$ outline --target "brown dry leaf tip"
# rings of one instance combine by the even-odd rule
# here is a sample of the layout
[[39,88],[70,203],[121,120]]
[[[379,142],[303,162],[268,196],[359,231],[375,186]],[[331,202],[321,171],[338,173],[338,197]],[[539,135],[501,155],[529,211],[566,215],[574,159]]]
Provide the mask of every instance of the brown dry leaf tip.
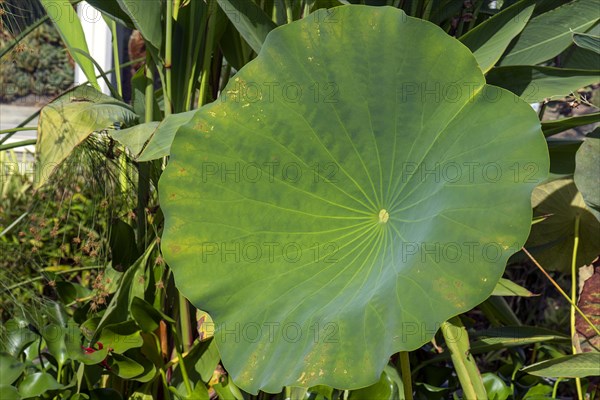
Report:
[[39,231],[38,230],[36,227],[30,227],[29,229],[30,233],[35,234]]
[[163,260],[162,256],[158,255],[155,261],[155,264],[158,265],[162,265],[164,264],[164,260]]
[[49,286],[52,287],[56,287],[56,281],[54,280],[50,280],[48,283]]
[[35,247],[32,247],[31,251],[32,255],[33,253],[37,253],[38,251],[39,250]]
[[18,233],[19,238],[20,237],[23,237],[27,234],[25,232],[21,231]]
[[74,237],[72,240],[72,242],[76,244],[80,244],[81,242],[81,238],[79,237]]
[[58,225],[54,225],[53,229],[51,230],[50,235],[53,239],[54,238],[58,236],[58,232],[59,228]]
[[47,219],[43,218],[42,218],[39,223],[39,226],[43,228],[45,228],[47,225]]
[[156,289],[163,289],[164,287],[164,282],[162,280],[158,281],[155,285]]

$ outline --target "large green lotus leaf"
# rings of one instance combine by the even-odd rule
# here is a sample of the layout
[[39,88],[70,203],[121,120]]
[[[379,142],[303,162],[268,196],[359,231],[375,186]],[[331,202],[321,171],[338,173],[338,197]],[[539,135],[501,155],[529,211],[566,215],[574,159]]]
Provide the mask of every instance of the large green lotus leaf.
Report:
[[506,90],[487,85],[470,50],[432,24],[406,16],[402,11],[387,7],[347,6],[318,11],[304,19],[271,31],[257,58],[239,71],[216,102],[202,108],[175,136],[170,162],[159,184],[161,202],[166,219],[162,248],[181,292],[198,308],[208,311],[215,320],[215,339],[225,367],[243,390],[277,392],[285,385],[308,387],[323,384],[339,388],[354,389],[377,383],[390,355],[401,350],[413,350],[432,338],[441,322],[480,303],[491,294],[503,271],[508,257],[525,242],[531,224],[531,190],[548,172],[548,155],[539,122],[531,107]]

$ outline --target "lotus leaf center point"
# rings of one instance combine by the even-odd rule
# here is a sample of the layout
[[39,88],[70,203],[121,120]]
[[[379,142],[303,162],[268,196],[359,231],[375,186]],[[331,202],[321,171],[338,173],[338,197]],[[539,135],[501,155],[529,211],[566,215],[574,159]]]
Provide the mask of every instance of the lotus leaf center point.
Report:
[[382,209],[379,213],[379,222],[382,223],[386,223],[389,219],[389,214],[386,209]]

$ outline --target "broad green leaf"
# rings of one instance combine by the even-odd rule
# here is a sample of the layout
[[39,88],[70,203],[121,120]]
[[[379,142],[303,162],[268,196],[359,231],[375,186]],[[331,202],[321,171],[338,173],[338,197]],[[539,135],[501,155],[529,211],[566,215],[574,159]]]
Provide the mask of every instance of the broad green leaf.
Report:
[[532,226],[526,247],[543,267],[549,270],[564,271],[570,271],[571,266],[574,238],[575,220],[578,215],[580,219],[579,232],[579,243],[577,255],[577,265],[589,264],[600,252],[600,247],[597,240],[597,234],[600,230],[600,223],[592,213],[588,210],[581,194],[577,189],[572,179],[566,178],[552,181],[539,186],[534,191],[532,197],[532,205],[534,209],[534,215],[549,215],[545,220]]
[[573,33],[573,42],[578,46],[584,49],[592,51],[600,55],[600,37],[583,33]]
[[501,61],[500,65],[534,65],[546,61],[559,54],[572,44],[572,32],[584,32],[591,27],[600,19],[597,0],[575,0],[533,18],[529,22],[513,43]]
[[502,379],[497,375],[493,373],[484,373],[482,377],[487,394],[489,400],[505,400],[513,394],[512,389],[506,385]]
[[53,376],[45,372],[38,372],[26,376],[20,384],[18,389],[19,393],[23,398],[36,397],[46,392],[53,390],[61,389],[63,385],[57,382]]
[[512,39],[520,33],[526,25],[535,7],[535,2],[532,0],[521,0],[492,17],[474,28],[461,37],[460,41],[468,47],[473,53],[484,73],[494,66],[500,58],[508,46]]
[[559,378],[559,377],[568,378],[582,378],[590,376],[600,376],[600,352],[591,352],[565,356],[541,362],[523,368],[522,371],[537,376]]
[[41,187],[58,167],[73,151],[78,146],[94,132],[112,128],[117,124],[133,125],[137,117],[127,104],[122,103],[87,86],[81,86],[60,97],[42,109],[39,120],[38,137],[36,152],[38,159],[38,175],[35,183],[37,188]]
[[128,147],[132,152],[137,161],[148,161],[160,158],[169,155],[172,142],[178,128],[188,122],[193,116],[195,111],[183,112],[185,113],[172,114],[166,117],[161,122],[151,122],[138,125],[131,128],[110,132],[111,137]]
[[537,296],[525,288],[524,288],[508,279],[501,278],[494,289],[492,293],[493,296],[519,296],[528,297]]
[[550,136],[564,131],[570,129],[577,127],[591,124],[595,123],[600,122],[600,112],[596,112],[579,116],[572,117],[549,121],[542,121],[542,130],[545,136]]
[[7,353],[0,353],[0,385],[10,385],[22,374],[25,369],[25,365],[9,354]]
[[575,184],[581,193],[586,204],[595,216],[600,220],[600,128],[596,128],[595,131],[588,135],[579,149],[576,154],[576,164],[574,178]]
[[221,8],[240,34],[252,49],[258,54],[263,44],[268,33],[277,26],[253,0],[217,0]]
[[215,339],[225,367],[239,387],[250,392],[279,392],[283,385],[310,387],[319,384],[354,389],[377,383],[391,353],[414,349],[431,339],[441,322],[482,302],[491,294],[504,269],[507,258],[524,243],[531,225],[530,190],[547,175],[547,150],[535,111],[511,93],[485,84],[483,75],[469,49],[432,24],[406,16],[401,10],[356,5],[318,11],[307,18],[272,31],[258,56],[238,72],[217,101],[200,109],[190,121],[178,130],[171,151],[171,158],[158,186],[166,223],[161,247],[180,291],[196,306],[209,312],[215,324]]
[[78,16],[74,6],[67,0],[40,0],[40,3],[44,8],[56,28],[74,60],[81,69],[92,86],[100,91],[100,88],[96,78],[96,74],[93,62],[75,49],[89,55],[89,51],[84,33]]
[[486,75],[487,83],[505,88],[516,94],[529,103],[540,102],[547,98],[558,97],[562,97],[570,94],[585,86],[596,83],[599,79],[600,70],[576,70],[536,66],[505,66],[494,68]]

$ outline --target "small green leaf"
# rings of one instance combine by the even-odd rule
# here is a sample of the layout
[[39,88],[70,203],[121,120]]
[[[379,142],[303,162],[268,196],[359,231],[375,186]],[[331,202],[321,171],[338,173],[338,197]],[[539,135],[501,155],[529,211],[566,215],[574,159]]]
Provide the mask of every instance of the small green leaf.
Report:
[[143,340],[140,334],[140,330],[134,321],[126,321],[124,322],[105,326],[102,331],[97,341],[101,343],[105,347],[109,348],[111,353],[122,354],[126,351],[133,348],[141,347],[143,343]]
[[578,46],[584,49],[592,51],[600,55],[600,36],[591,35],[583,33],[573,33],[573,42]]
[[126,379],[131,379],[144,373],[144,367],[135,361],[124,355],[120,354],[111,354],[110,361],[111,371],[115,374],[121,378]]
[[138,125],[124,130],[112,131],[110,134],[114,139],[125,145],[134,153],[134,157],[138,161],[148,161],[160,158],[169,155],[172,142],[178,129],[183,125],[190,121],[196,111],[183,112],[185,113],[172,114],[166,117],[160,122],[151,122]]
[[22,398],[18,391],[15,387],[10,385],[0,384],[0,399],[5,400],[21,400]]
[[24,364],[20,362],[15,358],[7,353],[0,353],[0,385],[11,385],[23,372],[25,368]]
[[131,303],[130,309],[132,316],[136,322],[144,332],[152,332],[158,328],[161,320],[171,323],[176,323],[173,319],[166,315],[146,301],[138,297],[134,297]]
[[600,71],[596,70],[578,70],[536,66],[503,66],[494,68],[487,74],[486,78],[488,84],[499,86],[509,90],[517,95],[529,103],[540,102],[547,98],[558,97],[562,97],[574,92],[583,87],[597,82]]
[[584,32],[598,21],[598,4],[596,0],[574,0],[535,17],[531,19],[518,37],[513,43],[501,61],[500,65],[535,65],[555,57],[572,44],[571,32]]
[[483,373],[482,377],[487,394],[489,400],[505,400],[512,395],[512,391],[510,387],[508,387],[500,377],[493,373]]
[[492,293],[493,296],[518,296],[527,297],[538,296],[528,290],[517,284],[509,280],[510,279],[501,278],[497,285]]
[[382,372],[380,379],[378,382],[372,385],[361,389],[350,391],[348,398],[350,400],[396,400],[399,396],[398,388],[385,372]]
[[596,352],[584,353],[564,356],[562,357],[540,362],[523,368],[522,371],[537,376],[559,378],[582,378],[590,376],[600,376],[600,353]]
[[19,385],[18,392],[24,398],[35,397],[49,391],[63,388],[62,384],[58,383],[54,377],[48,373],[43,372],[39,372],[29,375],[27,375]]

